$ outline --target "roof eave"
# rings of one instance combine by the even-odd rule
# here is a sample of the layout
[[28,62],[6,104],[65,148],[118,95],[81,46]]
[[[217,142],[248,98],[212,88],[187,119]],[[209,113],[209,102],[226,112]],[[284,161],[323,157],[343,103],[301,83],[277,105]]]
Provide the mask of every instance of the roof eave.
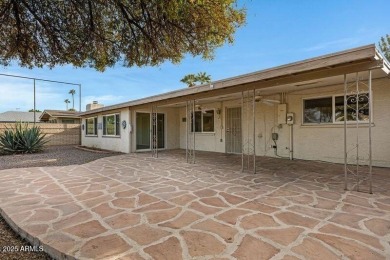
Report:
[[378,52],[374,44],[364,46],[334,53],[296,62],[259,71],[251,73],[216,81],[196,87],[181,89],[174,91],[148,97],[136,100],[96,109],[80,113],[80,117],[103,112],[113,110],[166,100],[179,97],[190,96],[202,93],[213,92],[220,89],[224,89],[239,85],[243,85],[261,81],[270,81],[278,78],[296,75],[322,69],[330,69],[339,66],[365,61],[373,61],[377,60]]
[[380,50],[376,49],[376,55],[377,59],[383,61],[383,66],[382,70],[390,77],[390,63],[386,58],[382,52]]

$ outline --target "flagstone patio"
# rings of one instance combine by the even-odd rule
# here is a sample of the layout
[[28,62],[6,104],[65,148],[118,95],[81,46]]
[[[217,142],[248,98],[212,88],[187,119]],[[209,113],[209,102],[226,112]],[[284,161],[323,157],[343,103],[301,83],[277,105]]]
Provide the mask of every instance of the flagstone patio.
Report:
[[277,159],[258,157],[258,174],[240,173],[240,156],[205,152],[197,153],[197,164],[193,165],[185,163],[185,153],[181,150],[161,152],[156,160],[149,153],[128,154],[104,158],[84,165],[14,169],[0,171],[0,203],[1,213],[14,229],[35,245],[43,245],[45,251],[57,259],[233,259],[390,259],[390,169],[374,168],[374,194],[343,190],[343,166],[326,163]]

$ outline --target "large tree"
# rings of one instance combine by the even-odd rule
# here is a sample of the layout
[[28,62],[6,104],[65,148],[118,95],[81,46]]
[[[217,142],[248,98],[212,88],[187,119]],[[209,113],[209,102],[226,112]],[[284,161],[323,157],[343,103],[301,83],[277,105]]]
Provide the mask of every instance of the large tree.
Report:
[[382,51],[387,59],[388,60],[390,61],[390,35],[386,35],[385,37],[381,37],[381,42],[380,40],[379,45]]
[[245,10],[237,7],[236,0],[188,0],[172,1],[150,0],[85,0],[81,1],[73,0],[0,0],[0,65],[7,65],[13,60],[17,60],[21,66],[31,67],[52,66],[64,64],[72,64],[77,67],[88,66],[101,70],[122,60],[125,66],[157,65],[167,60],[174,62],[179,62],[185,54],[200,55],[204,58],[212,58],[213,52],[216,48],[228,42],[233,42],[233,36],[237,28],[245,23]]

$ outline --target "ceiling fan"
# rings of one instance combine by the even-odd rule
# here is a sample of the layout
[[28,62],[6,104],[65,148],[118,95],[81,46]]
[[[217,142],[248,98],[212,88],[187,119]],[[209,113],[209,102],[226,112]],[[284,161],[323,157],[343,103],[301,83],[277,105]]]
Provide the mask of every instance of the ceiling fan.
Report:
[[204,114],[206,114],[208,110],[213,110],[213,108],[204,107],[198,104],[196,105],[195,106],[195,110],[200,111]]
[[267,105],[270,106],[277,104],[278,104],[282,103],[278,100],[270,99],[266,99],[262,97],[264,96],[255,96],[255,102],[259,102]]

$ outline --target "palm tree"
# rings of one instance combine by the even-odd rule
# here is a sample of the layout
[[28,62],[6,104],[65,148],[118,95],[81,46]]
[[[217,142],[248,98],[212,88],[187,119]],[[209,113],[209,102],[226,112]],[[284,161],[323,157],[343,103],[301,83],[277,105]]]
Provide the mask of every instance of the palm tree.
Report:
[[69,94],[73,95],[72,96],[73,106],[72,107],[74,111],[74,96],[76,92],[75,89],[71,89],[69,92]]
[[68,104],[70,103],[69,99],[65,99],[64,101],[66,104],[66,110],[68,110]]
[[210,75],[207,75],[206,72],[199,72],[196,76],[197,81],[201,84],[208,83],[212,80],[211,79]]
[[384,54],[387,59],[390,60],[390,35],[385,35],[387,36],[381,37],[381,41],[379,42],[379,46],[381,50]]
[[188,87],[191,87],[195,85],[195,83],[197,80],[196,76],[193,74],[189,74],[185,76],[180,81],[188,85]]

